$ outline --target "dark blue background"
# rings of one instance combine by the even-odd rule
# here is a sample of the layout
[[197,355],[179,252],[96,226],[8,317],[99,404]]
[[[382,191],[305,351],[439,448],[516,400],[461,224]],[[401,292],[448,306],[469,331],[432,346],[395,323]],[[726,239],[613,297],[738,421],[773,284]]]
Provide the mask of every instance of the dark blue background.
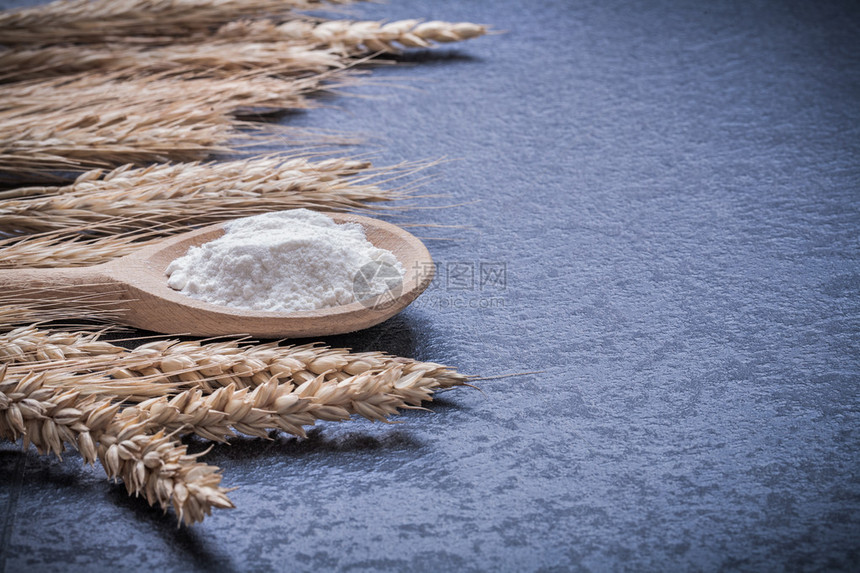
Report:
[[860,8],[853,2],[549,0],[391,1],[389,5],[361,5],[356,17],[396,19],[416,17],[485,22],[509,33],[406,59],[415,66],[376,70],[373,77],[388,83],[352,91],[377,97],[328,100],[335,107],[288,118],[292,124],[367,133],[380,164],[447,156],[424,192],[447,196],[420,203],[456,207],[423,211],[406,219],[456,227],[419,230],[439,263],[507,263],[507,287],[456,291],[443,281],[403,314],[376,328],[329,342],[442,362],[481,376],[540,370],[540,374],[481,382],[482,392],[461,388],[448,393],[429,412],[407,412],[400,425],[325,424],[307,440],[236,441],[205,458],[222,467],[237,510],[221,511],[194,529],[176,529],[173,515],[161,516],[70,454],[64,462],[0,450],[0,506],[3,510],[2,562],[9,572],[27,568],[167,570],[519,571],[846,570],[860,568],[860,400],[858,396],[860,313],[860,128]]

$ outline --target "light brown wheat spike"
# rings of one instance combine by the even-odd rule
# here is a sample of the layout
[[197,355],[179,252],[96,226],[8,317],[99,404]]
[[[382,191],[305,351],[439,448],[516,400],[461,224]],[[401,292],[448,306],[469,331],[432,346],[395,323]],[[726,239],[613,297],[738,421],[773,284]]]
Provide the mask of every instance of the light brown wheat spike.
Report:
[[28,326],[15,329],[0,335],[0,363],[29,365],[37,362],[66,361],[78,358],[97,356],[114,356],[128,352],[124,348],[99,339],[99,332],[62,332]]
[[[118,319],[116,305],[100,302],[97,296],[81,294],[79,286],[69,286],[57,285],[49,289],[40,288],[20,289],[14,293],[0,292],[0,332],[24,324],[51,321],[97,321],[103,323],[111,323]],[[51,300],[46,300],[46,293]]]
[[[0,92],[0,111],[5,116],[26,114],[39,116],[43,114],[86,110],[93,112],[112,109],[125,110],[127,115],[132,115],[148,106],[159,108],[164,105],[183,103],[204,107],[214,107],[223,114],[239,114],[250,111],[277,111],[287,109],[306,109],[311,105],[306,96],[323,88],[322,78],[307,78],[285,81],[258,73],[244,73],[225,78],[203,78],[164,74],[135,78],[123,78],[116,74],[93,75],[79,74],[58,78],[24,82],[4,86]],[[32,116],[21,120],[25,126],[34,121]],[[336,76],[330,74],[324,78],[333,83]],[[347,82],[342,73],[337,79]]]
[[304,94],[319,87],[318,79],[307,78],[298,82],[288,82],[253,74],[236,79],[188,79],[172,77],[126,80],[79,78],[16,84],[0,91],[0,171],[17,175],[48,170],[83,170],[123,164],[173,160],[192,161],[203,159],[212,153],[228,151],[232,146],[256,133],[258,144],[270,140],[277,134],[284,139],[297,131],[245,121],[237,117],[246,113],[306,108],[310,105]]
[[0,172],[23,177],[53,170],[81,170],[122,164],[172,160],[189,161],[202,159],[214,153],[229,151],[228,142],[240,137],[237,123],[222,109],[202,108],[193,103],[169,103],[154,107],[136,106],[126,110],[119,104],[113,109],[91,110],[60,110],[40,113],[35,120],[28,113],[0,112]]
[[[39,363],[68,360],[75,361],[74,369],[79,372],[102,373],[119,384],[110,389],[91,384],[77,387],[83,392],[90,393],[105,391],[132,401],[141,395],[150,396],[133,383],[137,378],[144,384],[165,384],[164,393],[170,393],[177,388],[199,389],[209,394],[221,387],[254,388],[272,381],[301,385],[321,377],[324,382],[342,382],[362,374],[375,374],[398,367],[404,379],[419,373],[409,384],[399,383],[390,391],[411,406],[418,406],[424,401],[431,400],[433,392],[466,384],[469,378],[444,365],[394,356],[379,352],[356,352],[313,344],[296,346],[281,346],[275,343],[255,344],[232,340],[213,342],[160,340],[143,344],[131,350],[100,340],[98,333],[69,333],[22,326],[0,336],[0,360],[31,369]],[[124,387],[130,394],[118,394],[118,387]]]
[[[436,365],[370,353],[357,354],[351,363],[343,357],[349,353],[313,347],[286,348],[288,357],[268,366],[279,373],[259,384],[261,370],[250,376],[249,385],[237,389],[241,376],[216,390],[201,391],[201,378],[192,378],[196,387],[168,398],[169,382],[153,380],[152,373],[138,379],[142,386],[160,386],[162,394],[120,412],[112,400],[101,396],[113,396],[112,380],[105,374],[74,373],[87,365],[72,358],[109,357],[108,362],[125,352],[98,340],[97,335],[51,333],[29,328],[8,333],[0,343],[4,361],[28,365],[28,357],[46,361],[43,371],[33,371],[34,364],[0,371],[0,437],[32,443],[41,451],[61,455],[65,443],[79,448],[88,463],[98,456],[109,476],[122,478],[130,494],[144,494],[151,505],[158,501],[164,508],[171,499],[178,516],[188,524],[201,520],[212,507],[232,507],[213,468],[197,463],[164,433],[194,433],[207,439],[221,441],[237,432],[264,438],[273,429],[304,437],[304,427],[321,420],[342,421],[355,414],[374,421],[385,421],[401,408],[415,406],[431,398],[434,389],[463,383],[463,377]],[[187,368],[188,353],[174,354],[164,353],[181,345],[157,342],[140,348],[154,351],[164,374],[182,377],[201,371]],[[244,351],[232,365],[232,371],[250,375],[255,357]],[[129,351],[123,357],[127,365],[153,352]],[[335,367],[314,376],[299,367],[319,368]],[[261,345],[252,354],[277,351],[273,345]],[[371,370],[372,362],[388,362],[379,372]],[[66,362],[64,368],[50,368],[59,357]],[[355,375],[346,374],[344,368],[365,371]],[[221,347],[214,356],[222,356],[224,349],[238,346]],[[193,468],[184,471],[182,461]],[[225,381],[223,374],[213,378]]]
[[187,76],[230,77],[238,72],[260,70],[283,77],[325,72],[330,69],[345,67],[347,62],[332,51],[293,45],[287,42],[256,43],[248,41],[239,43],[210,42],[149,48],[137,45],[114,44],[101,46],[56,46],[0,51],[0,81],[17,81],[86,72],[112,72],[121,77],[132,78],[151,73],[173,73]]
[[[131,350],[100,340],[98,333],[68,333],[30,327],[21,327],[0,335],[0,360],[24,368],[33,369],[40,364],[56,367],[63,361],[74,361],[72,368],[77,372],[105,373],[107,377],[98,384],[78,385],[79,390],[86,393],[106,392],[128,399],[149,394],[138,390],[148,384],[165,384],[161,391],[168,393],[177,388],[201,389],[208,394],[220,387],[255,388],[272,380],[300,385],[322,376],[325,382],[342,382],[360,374],[381,372],[387,369],[399,368],[404,378],[421,373],[413,382],[393,390],[407,405],[416,406],[429,399],[434,391],[466,384],[469,378],[440,364],[393,356],[378,352],[357,352],[317,345],[281,346],[275,343],[254,344],[233,340],[214,342],[160,340],[143,344]],[[117,384],[114,389],[100,387],[110,381]],[[118,393],[119,386],[125,388],[129,395]],[[134,380],[140,380],[143,386],[135,385]]]
[[366,373],[350,377],[341,381],[325,381],[323,374],[297,386],[291,382],[279,382],[274,378],[252,389],[237,389],[233,383],[207,394],[200,390],[187,390],[171,398],[163,397],[150,399],[134,407],[125,409],[119,419],[131,423],[139,423],[148,428],[164,428],[171,432],[192,433],[209,440],[222,441],[234,435],[234,430],[249,435],[266,438],[268,430],[279,430],[305,438],[304,427],[313,425],[317,420],[330,421],[344,421],[357,414],[372,421],[387,421],[389,417],[408,405],[398,393],[398,387],[412,388],[422,376],[420,371],[404,377],[401,367],[394,367],[378,373]]
[[[98,228],[98,236],[89,236],[91,226],[72,227],[61,230],[20,237],[0,239],[0,268],[18,268],[22,267],[39,268],[90,266],[103,263],[130,254],[171,234],[187,230],[187,226],[181,226],[177,229],[155,225],[150,229],[109,235],[112,224],[100,224]],[[7,323],[0,318],[0,330]],[[125,228],[126,222],[121,220],[117,222]],[[4,304],[2,293],[0,293],[0,305]],[[25,320],[28,324],[34,320]]]
[[403,20],[388,23],[373,21],[355,21],[337,20],[318,22],[297,19],[288,21],[279,25],[269,20],[243,21],[231,22],[220,28],[217,35],[223,38],[252,40],[257,41],[292,42],[296,44],[330,49],[338,53],[351,56],[368,53],[397,53],[403,48],[427,48],[436,43],[458,42],[482,36],[489,31],[486,26],[463,22],[457,23],[438,21]]
[[226,495],[228,491],[220,486],[221,477],[217,468],[196,461],[199,455],[189,455],[185,447],[161,430],[151,434],[146,433],[144,424],[116,421],[119,406],[108,399],[93,397],[81,397],[78,391],[55,389],[45,382],[52,376],[47,373],[10,376],[4,365],[0,369],[0,437],[14,441],[23,438],[25,448],[30,442],[42,453],[48,452],[61,455],[66,445],[77,448],[86,462],[93,463],[98,458],[109,477],[122,479],[129,494],[144,495],[150,505],[157,503],[166,510],[172,504],[179,519],[187,525],[200,521],[215,508],[232,508],[233,504]]
[[[360,159],[315,157],[308,153],[301,153],[294,156],[279,154],[268,155],[215,163],[156,164],[145,168],[135,169],[131,163],[109,171],[97,169],[79,175],[74,182],[61,186],[39,186],[14,188],[0,192],[0,201],[25,197],[40,197],[117,191],[121,189],[145,186],[171,186],[172,182],[179,181],[195,190],[204,189],[211,191],[222,189],[237,187],[246,192],[252,191],[255,185],[274,186],[295,180],[304,180],[311,177],[321,182],[326,182],[362,174],[370,175],[372,165],[369,161]],[[417,171],[423,164],[404,164],[393,168],[382,168],[385,173],[402,169]]]
[[[208,379],[217,386],[236,385],[240,388],[257,386],[273,378],[303,383],[325,373],[327,380],[340,380],[366,372],[378,372],[397,365],[407,373],[421,371],[435,380],[436,387],[447,388],[465,383],[468,378],[440,364],[392,356],[379,352],[358,352],[312,344],[293,346],[281,346],[276,343],[256,344],[233,340],[211,342],[164,340],[145,343],[129,350],[102,340],[92,333],[66,333],[41,329],[28,326],[15,329],[0,336],[0,347],[15,348],[4,353],[21,364],[45,359],[37,354],[39,347],[52,345],[52,360],[109,355],[118,368],[113,376],[125,378],[148,375],[163,375],[193,385]],[[125,368],[134,368],[136,373],[120,372]]]
[[162,431],[153,434],[137,433],[141,427],[133,424],[119,429],[117,434],[105,433],[99,444],[99,458],[109,477],[122,479],[129,495],[143,495],[150,505],[157,503],[166,510],[171,503],[179,519],[187,526],[202,521],[214,509],[230,509],[235,507],[226,494],[231,490],[219,486],[222,479],[218,467],[196,461],[202,454],[188,454],[186,447]]
[[[395,176],[401,170],[415,170],[410,165],[374,170],[369,162],[338,158],[311,162],[305,158],[264,157],[217,163],[160,164],[144,168],[133,169],[128,165],[107,173],[100,171],[88,171],[70,185],[59,187],[24,188],[16,192],[23,197],[41,195],[31,198],[0,200],[0,226],[6,233],[28,233],[66,230],[73,227],[87,229],[87,235],[113,235],[136,229],[151,231],[154,224],[177,224],[190,219],[196,225],[272,211],[297,208],[323,209],[335,211],[369,208],[375,203],[404,198],[403,194],[378,187],[372,181],[383,176]],[[9,255],[6,249],[21,253],[13,241],[0,242],[0,267],[39,262]],[[164,235],[173,234],[183,226],[164,227]]]
[[282,76],[322,73],[329,69],[342,68],[349,64],[349,57],[370,53],[398,53],[402,48],[431,47],[437,43],[457,42],[481,36],[487,32],[487,27],[470,23],[424,22],[409,20],[386,23],[371,21],[338,21],[314,22],[303,20],[292,20],[279,25],[269,20],[242,20],[224,25],[214,38],[191,44],[151,47],[132,44],[111,44],[87,46],[52,46],[37,48],[28,47],[0,52],[0,81],[16,81],[89,71],[110,71],[126,77],[135,77],[145,73],[166,72],[210,76],[228,76],[242,70],[264,70]]
[[[175,385],[149,378],[137,378],[139,392],[134,397],[145,396],[137,406],[127,408],[119,414],[105,432],[109,434],[120,432],[120,428],[133,424],[138,425],[138,433],[166,430],[172,433],[194,433],[208,440],[223,441],[237,432],[264,438],[270,430],[278,430],[305,438],[304,426],[313,425],[317,420],[344,421],[356,414],[372,421],[386,421],[400,409],[419,406],[422,401],[429,400],[438,382],[426,376],[427,372],[407,363],[391,365],[382,370],[327,380],[327,373],[316,375],[303,382],[290,378],[280,380],[275,376],[253,388],[240,388],[234,383],[205,391],[199,387],[168,397],[175,389]],[[128,401],[128,396],[117,396],[112,393],[124,387],[116,384],[104,373],[93,374],[77,372],[86,366],[86,362],[73,360],[58,368],[56,361],[30,366],[4,367],[4,374],[13,379],[41,375],[43,392],[54,391],[94,400],[100,397],[122,398]],[[35,439],[51,435],[30,428],[28,435]],[[50,441],[51,451],[59,455],[62,451],[61,442]],[[147,391],[152,386],[160,388],[160,393]],[[134,385],[127,382],[127,389]]]
[[[319,0],[59,0],[46,5],[11,11],[0,12],[0,43],[9,45],[22,44],[49,44],[75,42],[92,42],[99,43],[109,40],[136,38],[140,41],[163,42],[182,40],[196,34],[209,32],[226,23],[240,18],[273,17],[287,18],[291,10],[319,8],[324,3]],[[347,4],[351,0],[326,0],[331,4]]]

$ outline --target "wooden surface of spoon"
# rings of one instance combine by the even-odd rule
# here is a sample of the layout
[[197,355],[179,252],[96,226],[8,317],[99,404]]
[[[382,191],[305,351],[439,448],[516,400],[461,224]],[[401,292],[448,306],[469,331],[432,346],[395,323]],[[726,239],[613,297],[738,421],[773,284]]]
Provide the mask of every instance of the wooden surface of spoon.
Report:
[[360,224],[372,245],[391,251],[402,265],[405,273],[401,287],[377,298],[329,308],[291,313],[264,312],[216,305],[186,296],[168,286],[166,269],[170,262],[186,253],[189,248],[211,241],[223,235],[223,223],[174,236],[107,263],[90,267],[0,270],[0,287],[8,296],[20,292],[21,298],[45,300],[74,297],[76,309],[86,304],[99,309],[115,309],[117,322],[138,328],[162,333],[207,336],[246,334],[262,338],[305,337],[347,333],[373,326],[400,312],[426,288],[432,279],[434,267],[431,256],[421,241],[410,233],[390,223],[353,214],[325,213],[338,223],[352,222]]

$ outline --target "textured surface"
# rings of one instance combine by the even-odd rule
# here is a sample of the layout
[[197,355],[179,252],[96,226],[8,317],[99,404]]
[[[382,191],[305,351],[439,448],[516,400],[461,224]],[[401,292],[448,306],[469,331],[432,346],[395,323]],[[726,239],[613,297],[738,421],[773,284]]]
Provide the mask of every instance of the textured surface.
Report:
[[[172,516],[161,516],[70,454],[63,463],[0,449],[1,560],[7,571],[62,569],[71,571],[128,570],[461,571],[646,570],[856,570],[860,565],[860,401],[858,394],[860,319],[860,105],[859,12],[856,3],[783,1],[759,2],[476,0],[471,2],[392,0],[388,6],[361,6],[359,15],[392,19],[419,17],[486,22],[510,32],[415,58],[421,65],[375,73],[413,89],[363,88],[385,99],[343,99],[291,122],[373,133],[382,163],[447,156],[431,189],[463,206],[424,212],[425,221],[470,227],[426,232],[461,240],[428,242],[443,269],[442,282],[403,314],[374,329],[330,342],[436,360],[482,376],[543,369],[541,374],[483,382],[483,393],[461,389],[445,394],[430,412],[409,412],[401,425],[327,424],[307,440],[243,441],[215,449],[206,459],[221,465],[238,509],[219,512],[198,527],[177,530]],[[506,262],[506,286],[492,279],[479,290],[481,262],[489,272]],[[475,266],[475,287],[461,280],[471,264]]]

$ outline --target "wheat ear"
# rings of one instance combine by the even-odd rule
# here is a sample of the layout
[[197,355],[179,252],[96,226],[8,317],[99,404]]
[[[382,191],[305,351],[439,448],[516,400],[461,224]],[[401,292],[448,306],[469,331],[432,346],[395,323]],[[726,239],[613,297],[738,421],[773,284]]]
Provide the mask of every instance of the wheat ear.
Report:
[[[152,229],[114,235],[107,234],[113,226],[109,224],[98,225],[98,236],[89,236],[92,226],[88,225],[32,235],[23,238],[15,237],[0,239],[0,268],[11,268],[68,267],[97,265],[130,254],[145,246],[152,244],[170,234],[188,229],[184,226],[174,229],[156,226]],[[40,320],[50,320],[37,318],[30,320],[20,320],[16,322],[3,321],[0,317],[0,329],[13,324],[31,323]],[[4,304],[4,296],[0,292],[0,305]],[[38,311],[37,305],[31,310]],[[64,318],[56,316],[52,319]],[[120,222],[124,227],[126,222]]]
[[[160,340],[144,344],[129,350],[99,339],[97,334],[82,333],[76,334],[58,333],[32,327],[15,329],[0,337],[0,348],[5,348],[6,359],[25,364],[46,359],[57,360],[107,357],[110,376],[123,380],[144,377],[211,391],[220,386],[234,385],[238,388],[253,388],[273,379],[301,384],[312,380],[323,374],[326,381],[342,381],[359,374],[380,372],[398,366],[405,375],[421,371],[424,386],[434,389],[446,389],[467,383],[469,378],[449,367],[435,363],[394,356],[379,352],[358,352],[312,344],[293,346],[281,346],[276,343],[255,344],[232,340],[213,342]],[[104,361],[94,361],[90,371],[106,369]],[[40,354],[39,348],[51,349]]]
[[400,409],[410,405],[396,392],[400,388],[413,388],[421,376],[421,371],[404,376],[401,368],[395,367],[378,373],[366,373],[340,381],[326,381],[323,374],[297,386],[291,382],[279,382],[275,377],[251,390],[247,388],[237,389],[234,383],[208,394],[198,390],[187,390],[171,398],[165,397],[154,398],[124,411],[118,420],[144,424],[149,428],[161,428],[182,433],[192,432],[206,439],[220,441],[233,435],[233,430],[256,437],[266,437],[269,430],[279,430],[305,438],[304,426],[313,425],[317,420],[332,421],[345,421],[355,414],[374,421],[385,421]]
[[218,36],[231,39],[285,41],[322,48],[328,48],[342,54],[352,56],[367,53],[398,53],[401,48],[427,48],[437,43],[458,42],[482,36],[489,31],[486,26],[466,22],[454,23],[439,21],[404,20],[387,23],[375,21],[356,21],[336,20],[320,22],[295,19],[279,25],[269,20],[239,21],[226,24],[218,30]]
[[5,365],[0,367],[0,437],[14,441],[22,437],[25,447],[31,443],[42,453],[48,452],[61,455],[66,444],[77,448],[86,462],[93,463],[98,457],[109,477],[122,479],[129,494],[144,495],[150,505],[157,503],[166,510],[172,504],[179,519],[188,525],[200,521],[215,508],[233,508],[225,489],[219,486],[221,479],[217,468],[196,461],[197,455],[189,455],[185,447],[161,431],[151,435],[146,433],[144,425],[116,422],[119,406],[99,397],[81,397],[79,392],[58,389],[46,384],[49,373],[27,374],[17,378],[8,376]]
[[157,161],[197,161],[217,152],[225,152],[256,134],[258,145],[277,135],[284,138],[300,136],[303,132],[281,127],[250,122],[241,118],[242,114],[308,107],[307,93],[321,87],[320,79],[309,78],[290,82],[258,75],[248,75],[231,79],[159,77],[130,80],[100,79],[86,77],[17,84],[0,92],[0,171],[19,176],[53,170],[78,171],[116,165]]
[[317,74],[349,65],[350,57],[371,53],[398,53],[403,48],[427,48],[439,43],[459,42],[487,34],[487,27],[470,23],[426,22],[408,20],[386,23],[371,21],[318,21],[294,20],[278,25],[270,20],[242,20],[224,25],[213,38],[205,37],[194,43],[152,47],[138,44],[119,43],[94,46],[60,46],[24,47],[0,52],[0,81],[15,81],[97,71],[113,73],[124,78],[134,78],[145,74],[166,73],[211,77],[216,76],[229,77],[237,72],[259,70],[283,76]]
[[286,80],[257,73],[233,74],[230,78],[207,78],[184,75],[157,74],[129,79],[116,74],[93,75],[79,74],[66,77],[23,82],[5,86],[0,93],[0,116],[12,126],[31,126],[39,116],[61,112],[70,113],[124,111],[128,115],[143,113],[146,108],[183,104],[189,107],[208,107],[221,114],[231,116],[240,115],[246,111],[267,112],[289,109],[306,109],[312,105],[306,96],[323,88],[323,81],[348,83],[344,73],[316,77]]
[[97,192],[149,185],[169,185],[178,181],[195,189],[217,190],[222,181],[231,188],[238,186],[242,191],[251,192],[257,185],[272,184],[276,181],[292,181],[295,174],[288,171],[314,176],[321,181],[328,181],[336,178],[352,176],[370,171],[372,165],[369,161],[345,158],[330,158],[313,161],[314,156],[277,154],[245,158],[241,160],[204,163],[198,162],[179,164],[156,164],[143,168],[136,168],[130,163],[108,171],[97,169],[80,174],[73,182],[62,186],[44,186],[22,187],[0,191],[0,200],[12,199],[30,196],[50,196],[62,194]]
[[162,430],[151,435],[142,432],[143,425],[129,424],[119,429],[118,433],[105,433],[99,444],[99,458],[109,477],[122,479],[129,495],[143,495],[150,505],[157,503],[166,510],[171,504],[179,520],[188,525],[203,521],[213,508],[222,509],[231,509],[235,507],[226,494],[231,491],[220,486],[222,478],[218,467],[196,461],[202,454],[187,454],[187,448]]
[[[198,225],[271,211],[298,208],[341,210],[367,208],[370,204],[402,198],[404,194],[378,187],[371,181],[397,172],[401,167],[373,170],[369,162],[344,159],[331,159],[315,162],[300,158],[287,160],[277,157],[263,157],[219,163],[161,164],[140,169],[120,168],[99,178],[101,171],[87,172],[73,184],[62,187],[42,187],[31,190],[25,188],[18,191],[21,196],[42,195],[34,198],[0,200],[0,228],[11,233],[60,231],[74,227],[88,228],[88,237],[98,234],[114,235],[136,229],[152,230],[154,224],[180,223],[189,219]],[[165,227],[165,234],[180,229],[180,227]],[[14,246],[14,242],[0,243],[0,254],[6,245]]]
[[0,335],[0,364],[22,364],[26,365],[38,362],[65,361],[96,356],[116,356],[128,352],[124,348],[99,339],[100,332],[67,332],[36,328],[31,326],[17,328]]
[[0,292],[0,332],[25,324],[62,320],[81,321],[92,321],[106,323],[115,322],[119,317],[119,311],[116,304],[107,302],[95,295],[81,294],[79,285],[75,286],[56,285],[49,288],[32,288],[20,289],[14,292]]
[[261,70],[283,77],[323,73],[330,69],[343,68],[348,62],[333,51],[297,45],[289,42],[227,42],[221,41],[153,47],[123,44],[112,44],[101,46],[53,46],[0,51],[0,81],[18,81],[80,73],[111,72],[120,77],[129,79],[155,73],[181,74],[185,76],[229,78],[239,72]]
[[[9,45],[20,44],[48,44],[74,42],[90,42],[99,43],[110,40],[165,42],[183,40],[194,34],[206,33],[232,20],[265,16],[288,17],[291,10],[319,8],[322,3],[318,0],[63,0],[30,8],[0,12],[0,43]],[[332,4],[347,4],[350,0],[326,0]]]

